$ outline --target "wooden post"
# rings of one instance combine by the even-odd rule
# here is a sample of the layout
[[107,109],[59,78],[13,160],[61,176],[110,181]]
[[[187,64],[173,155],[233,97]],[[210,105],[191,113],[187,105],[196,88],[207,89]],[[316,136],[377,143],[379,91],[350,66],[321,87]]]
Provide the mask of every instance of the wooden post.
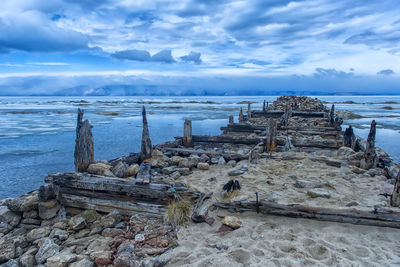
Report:
[[239,118],[239,123],[243,123],[244,121],[243,111],[241,107],[240,109]]
[[141,152],[140,157],[141,161],[145,161],[144,160],[152,157],[152,146],[148,128],[148,124],[146,114],[146,110],[144,105],[142,109],[143,127],[142,133]]
[[74,157],[75,170],[79,172],[85,172],[90,164],[94,162],[94,152],[93,137],[91,129],[92,127],[88,120],[82,121],[83,117],[84,111],[80,109],[78,109],[75,146]]
[[263,106],[263,112],[267,111],[266,110],[266,102],[264,99]]
[[190,147],[192,144],[192,121],[190,120],[185,120],[184,125],[183,146],[184,145],[186,147]]
[[266,102],[266,109],[269,109],[269,102]]
[[376,124],[375,120],[372,120],[370,128],[370,131],[367,139],[366,150],[365,148],[364,158],[361,160],[364,162],[360,162],[361,168],[365,169],[369,169],[374,167],[376,164],[375,142],[376,130]]
[[251,105],[252,104],[248,103],[248,108],[247,113],[248,121],[251,117]]
[[344,136],[344,146],[352,148],[354,151],[356,148],[356,138],[351,125],[349,125],[349,127],[345,129]]
[[400,170],[398,173],[394,187],[394,188],[390,201],[391,206],[398,207],[400,207]]
[[334,104],[332,104],[330,112],[328,122],[329,120],[329,125],[331,126],[335,126],[335,117],[334,119],[335,112],[335,108]]
[[277,150],[277,140],[276,136],[277,132],[277,124],[276,120],[270,118],[267,120],[266,135],[266,151],[271,152],[276,152]]
[[286,106],[284,114],[283,114],[281,119],[283,126],[287,126],[289,123],[289,119],[292,115],[292,107],[290,106]]
[[233,115],[230,115],[229,118],[229,124],[234,124],[234,119]]

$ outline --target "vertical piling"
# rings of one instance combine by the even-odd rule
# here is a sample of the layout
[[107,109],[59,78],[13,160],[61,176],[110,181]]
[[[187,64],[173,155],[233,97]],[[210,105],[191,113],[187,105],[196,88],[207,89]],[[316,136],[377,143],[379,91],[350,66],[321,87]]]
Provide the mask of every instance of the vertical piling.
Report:
[[183,144],[185,147],[189,147],[192,146],[192,121],[190,120],[185,120],[184,125],[183,143]]
[[266,151],[271,152],[276,152],[277,150],[277,140],[276,136],[277,132],[277,123],[275,119],[270,118],[267,120],[266,135]]
[[142,134],[141,151],[140,158],[143,162],[146,159],[151,158],[152,154],[152,145],[150,137],[148,128],[148,124],[146,115],[146,111],[145,106],[142,107],[142,111],[143,127]]
[[94,162],[94,148],[92,131],[92,127],[88,120],[83,121],[84,110],[78,109],[75,146],[74,155],[74,159],[75,171],[81,172],[85,172],[90,164]]

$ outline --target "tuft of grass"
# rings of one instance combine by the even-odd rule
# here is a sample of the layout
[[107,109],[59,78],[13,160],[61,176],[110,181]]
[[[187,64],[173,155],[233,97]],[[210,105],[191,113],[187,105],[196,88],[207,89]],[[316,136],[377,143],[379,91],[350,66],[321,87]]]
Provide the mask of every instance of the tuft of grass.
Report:
[[232,191],[228,191],[223,197],[224,200],[229,200],[229,201],[235,197],[239,195],[240,191],[238,190],[230,190]]
[[191,207],[191,203],[189,201],[185,200],[177,201],[174,200],[168,205],[166,213],[164,217],[165,222],[169,223],[174,226],[187,224],[190,219],[189,215]]

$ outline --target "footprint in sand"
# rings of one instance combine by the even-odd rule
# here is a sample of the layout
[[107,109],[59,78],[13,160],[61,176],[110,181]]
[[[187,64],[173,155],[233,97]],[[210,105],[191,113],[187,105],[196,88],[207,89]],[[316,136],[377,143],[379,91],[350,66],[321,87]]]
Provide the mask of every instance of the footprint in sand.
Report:
[[307,248],[308,251],[312,257],[314,259],[319,260],[323,260],[329,258],[330,258],[330,250],[326,247],[322,245],[315,245]]
[[238,250],[234,250],[229,253],[230,257],[236,261],[236,262],[240,263],[245,264],[249,262],[251,256],[249,252],[245,250],[241,249],[236,249]]

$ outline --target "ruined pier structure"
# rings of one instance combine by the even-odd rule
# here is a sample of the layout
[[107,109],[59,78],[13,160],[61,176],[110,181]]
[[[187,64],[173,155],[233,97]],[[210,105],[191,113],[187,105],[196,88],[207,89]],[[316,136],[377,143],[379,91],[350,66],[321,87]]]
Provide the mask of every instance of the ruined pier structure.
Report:
[[[88,120],[82,122],[83,111],[78,110],[77,134],[75,152],[76,173],[70,173],[50,175],[45,179],[47,183],[41,190],[52,188],[58,201],[67,208],[92,209],[102,212],[107,212],[115,208],[127,215],[138,213],[163,217],[167,205],[174,199],[189,199],[196,202],[197,212],[202,209],[207,213],[202,204],[205,194],[193,191],[182,184],[161,179],[164,176],[188,175],[194,169],[207,169],[211,158],[218,158],[223,161],[238,161],[246,159],[255,162],[262,157],[273,157],[273,152],[292,151],[317,152],[321,154],[338,150],[341,146],[347,146],[356,151],[361,151],[365,154],[362,159],[350,163],[355,166],[367,169],[377,167],[384,169],[388,177],[397,179],[391,198],[392,206],[399,206],[399,178],[400,168],[387,156],[375,147],[376,122],[372,122],[367,141],[355,136],[350,125],[343,133],[341,129],[342,119],[336,115],[333,104],[330,110],[317,100],[305,97],[285,96],[270,104],[264,101],[262,110],[252,110],[249,102],[246,116],[240,108],[239,122],[235,124],[233,116],[229,116],[229,124],[221,129],[223,133],[217,136],[193,135],[191,121],[184,121],[183,134],[174,141],[153,146],[150,139],[145,108],[142,109],[143,125],[141,151],[103,163],[93,161],[93,138]],[[332,221],[339,221],[382,226],[400,227],[400,220],[388,215],[386,211],[373,211],[361,214],[353,211],[340,211],[310,209],[300,206],[287,206],[263,201],[236,203],[222,202],[214,203],[217,207],[261,211],[267,213]],[[315,156],[315,160],[337,167],[341,166],[342,162],[327,157]],[[188,157],[178,162],[173,162],[176,155]],[[169,155],[168,160],[162,159],[163,155]]]

